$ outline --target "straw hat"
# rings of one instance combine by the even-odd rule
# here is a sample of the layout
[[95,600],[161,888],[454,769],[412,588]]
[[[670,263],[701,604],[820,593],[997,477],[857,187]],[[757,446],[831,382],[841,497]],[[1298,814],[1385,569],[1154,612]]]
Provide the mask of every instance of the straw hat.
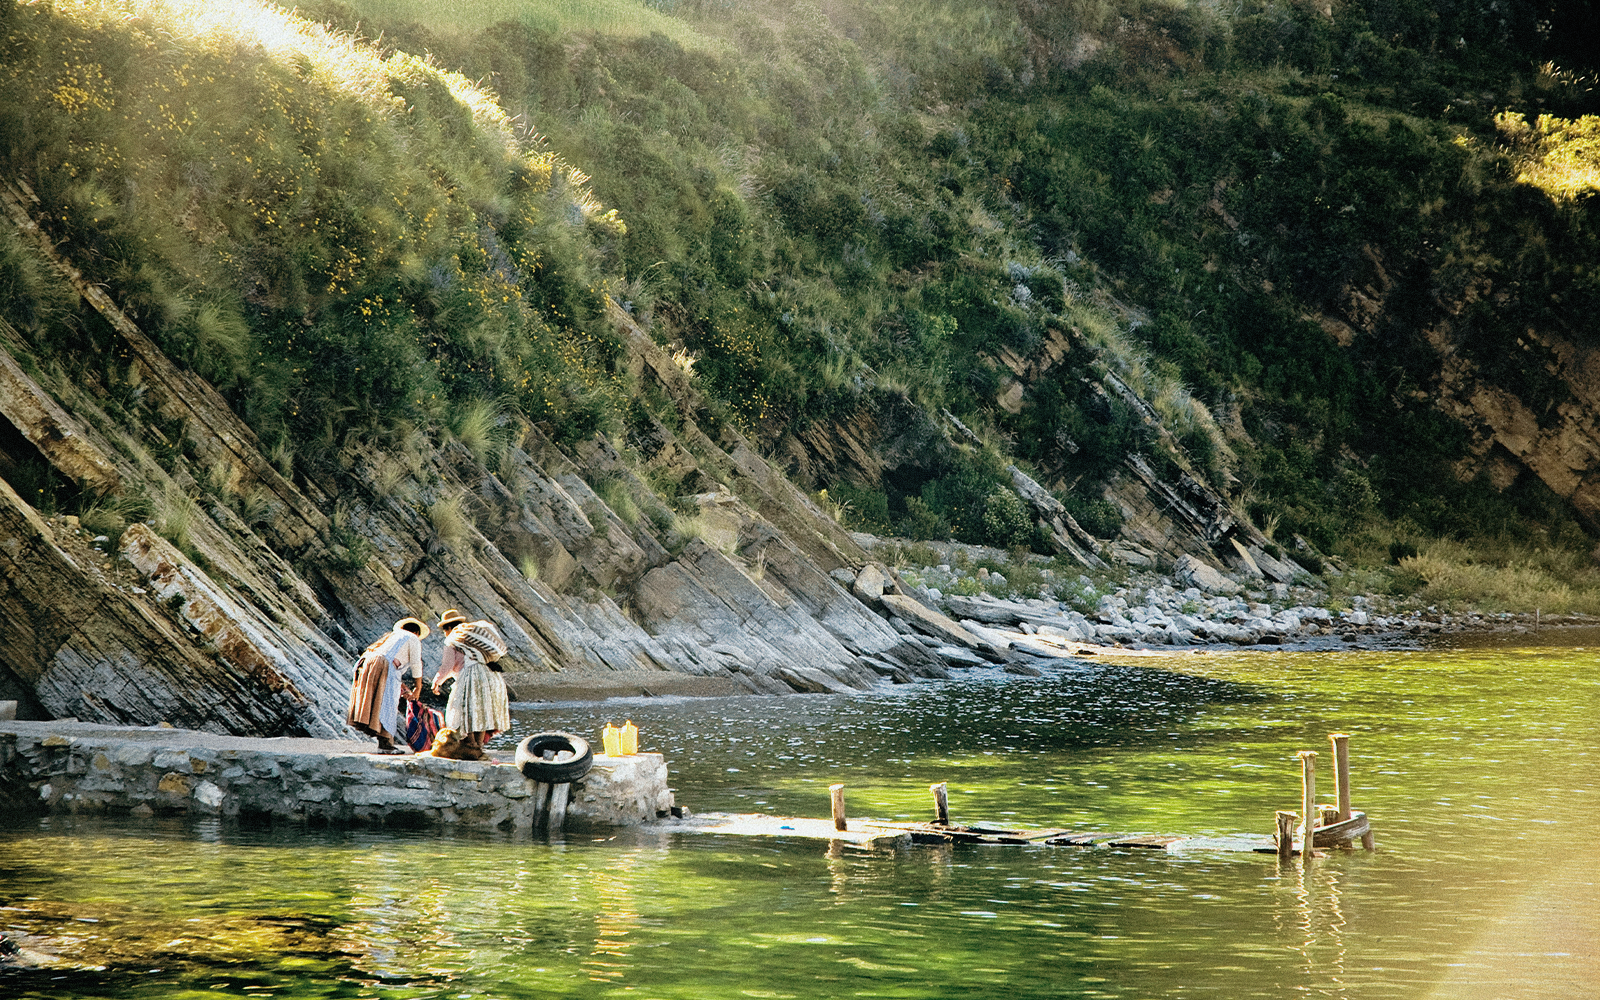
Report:
[[431,630],[428,624],[415,617],[405,617],[394,622],[394,630],[398,631],[408,626],[416,626],[420,639],[425,639],[431,634]]
[[437,628],[447,631],[454,626],[468,621],[467,617],[460,611],[456,609],[448,609],[441,613]]

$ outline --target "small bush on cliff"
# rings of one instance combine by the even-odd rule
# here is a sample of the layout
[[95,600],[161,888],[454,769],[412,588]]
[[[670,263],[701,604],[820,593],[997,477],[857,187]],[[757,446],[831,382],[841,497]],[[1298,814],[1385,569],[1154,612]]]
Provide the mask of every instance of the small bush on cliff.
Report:
[[1020,498],[1012,490],[1002,489],[992,493],[985,499],[982,518],[984,544],[1007,549],[1018,547],[1029,549],[1034,541],[1034,526]]
[[937,540],[948,540],[952,534],[952,528],[949,522],[920,497],[913,496],[905,499],[906,516],[897,526],[898,533],[912,539],[928,541]]

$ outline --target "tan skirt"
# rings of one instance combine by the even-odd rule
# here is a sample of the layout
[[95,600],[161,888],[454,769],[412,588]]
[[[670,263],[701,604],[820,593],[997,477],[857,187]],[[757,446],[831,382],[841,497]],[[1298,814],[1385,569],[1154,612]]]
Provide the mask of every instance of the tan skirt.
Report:
[[347,721],[353,728],[376,737],[398,737],[399,719],[400,674],[384,656],[364,656],[360,662],[347,708]]

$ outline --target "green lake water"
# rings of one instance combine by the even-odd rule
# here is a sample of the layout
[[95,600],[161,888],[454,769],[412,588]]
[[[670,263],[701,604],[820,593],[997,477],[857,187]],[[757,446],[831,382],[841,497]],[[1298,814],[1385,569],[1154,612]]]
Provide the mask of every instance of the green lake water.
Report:
[[410,997],[911,998],[1157,997],[1588,998],[1600,995],[1600,901],[1593,842],[1600,811],[1600,633],[1560,633],[1556,645],[1483,637],[1468,647],[1407,651],[1188,656],[1137,667],[1063,668],[1034,679],[987,672],[856,696],[619,702],[525,708],[518,731],[558,728],[594,735],[609,718],[641,726],[641,748],[666,753],[679,801],[694,810],[826,816],[829,783],[844,782],[851,817],[929,819],[931,781],[948,782],[954,822],[1191,834],[1269,833],[1274,810],[1299,808],[1299,749],[1320,750],[1322,800],[1332,796],[1327,733],[1351,733],[1353,802],[1372,816],[1379,849],[1281,865],[1273,855],[1035,847],[854,849],[801,840],[761,840],[637,831],[547,839],[494,835],[244,828],[218,821],[50,818],[0,829],[0,930],[46,944],[64,960],[52,969],[0,972],[0,997]]

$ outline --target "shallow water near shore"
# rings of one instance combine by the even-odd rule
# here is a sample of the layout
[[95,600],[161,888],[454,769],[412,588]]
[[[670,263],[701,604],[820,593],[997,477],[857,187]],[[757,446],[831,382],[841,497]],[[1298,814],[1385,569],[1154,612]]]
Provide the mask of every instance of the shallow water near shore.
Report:
[[1267,855],[1034,847],[855,849],[810,842],[625,831],[557,840],[494,835],[244,828],[217,821],[53,818],[0,828],[0,931],[58,954],[55,967],[0,973],[0,995],[31,997],[998,997],[1591,997],[1600,990],[1600,886],[1586,855],[1600,797],[1600,632],[1452,638],[1452,648],[1412,651],[1191,655],[1134,666],[1063,667],[1033,679],[986,671],[864,695],[521,706],[518,733],[564,728],[593,736],[607,720],[635,720],[643,749],[666,753],[679,801],[694,810],[826,816],[829,783],[843,782],[852,818],[929,819],[929,782],[948,781],[953,821],[1183,834],[1268,833],[1274,810],[1299,808],[1298,749],[1320,750],[1322,800],[1332,798],[1327,733],[1351,733],[1353,802],[1372,816],[1380,848],[1284,865]]

